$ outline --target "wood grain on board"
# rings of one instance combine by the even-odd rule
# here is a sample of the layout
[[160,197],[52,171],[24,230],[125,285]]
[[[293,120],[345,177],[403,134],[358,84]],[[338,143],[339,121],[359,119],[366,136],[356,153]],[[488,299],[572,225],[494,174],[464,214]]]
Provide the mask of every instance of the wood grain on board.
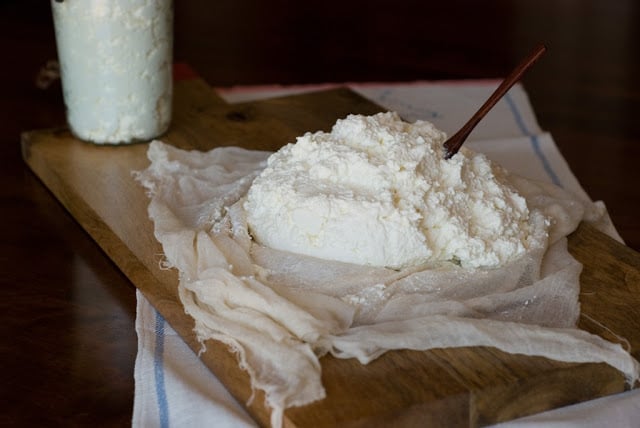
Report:
[[[479,426],[506,420],[622,391],[627,387],[621,374],[605,364],[568,364],[542,358],[506,354],[488,346],[426,351],[392,351],[367,365],[326,356],[321,359],[327,398],[303,407],[288,409],[285,413],[285,427],[372,426]],[[76,140],[66,128],[27,132],[22,137],[23,158],[56,197],[190,346],[197,352],[199,347],[192,331],[193,321],[184,312],[177,296],[177,272],[160,268],[162,249],[153,236],[153,226],[147,215],[148,200],[142,187],[133,180],[132,172],[147,167],[146,144],[126,146],[96,146]],[[274,150],[307,131],[328,130],[336,119],[351,113],[373,114],[381,109],[346,88],[233,105],[226,104],[200,79],[177,82],[175,90],[174,123],[162,141],[184,149],[208,150],[217,146],[236,145],[251,149]],[[609,340],[626,339],[636,359],[640,348],[640,320],[636,308],[640,307],[640,255],[583,224],[569,239],[570,250],[585,266],[581,279],[581,328],[601,335]],[[240,403],[246,403],[251,394],[248,374],[239,368],[236,357],[221,343],[210,342],[200,359],[221,380]],[[269,409],[265,407],[262,392],[246,408],[260,425],[268,425]]]

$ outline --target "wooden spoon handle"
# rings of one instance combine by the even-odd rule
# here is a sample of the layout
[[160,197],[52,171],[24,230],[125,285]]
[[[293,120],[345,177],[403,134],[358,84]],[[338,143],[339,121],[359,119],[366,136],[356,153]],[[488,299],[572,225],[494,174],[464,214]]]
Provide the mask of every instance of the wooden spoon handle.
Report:
[[502,82],[485,102],[460,130],[452,136],[444,143],[445,153],[445,159],[449,159],[456,154],[468,136],[479,122],[491,109],[508,91],[513,85],[521,79],[523,75],[542,55],[546,51],[546,47],[541,43],[521,62],[514,69]]

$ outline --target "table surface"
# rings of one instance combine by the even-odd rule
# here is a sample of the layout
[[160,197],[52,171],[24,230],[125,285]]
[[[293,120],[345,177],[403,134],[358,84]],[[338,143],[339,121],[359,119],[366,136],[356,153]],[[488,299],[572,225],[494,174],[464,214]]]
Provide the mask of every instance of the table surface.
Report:
[[[196,0],[175,3],[175,60],[187,63],[213,86],[374,81],[379,82],[503,77],[537,42],[545,42],[550,50],[522,80],[543,128],[550,131],[576,176],[593,199],[604,200],[622,237],[631,248],[640,251],[640,185],[640,84],[640,34],[637,25],[640,8],[633,0],[565,2],[552,0],[479,2],[455,0],[434,4],[423,1],[407,1],[391,6],[381,1],[311,1],[295,6],[283,1],[261,2],[256,0],[215,2]],[[118,426],[130,424],[133,401],[133,369],[136,352],[134,287],[22,162],[19,143],[21,131],[64,125],[64,111],[59,82],[41,88],[36,82],[38,73],[56,54],[49,3],[41,0],[5,0],[0,3],[0,43],[5,59],[0,70],[2,90],[0,97],[0,285],[0,311],[2,315],[0,425],[83,425]]]

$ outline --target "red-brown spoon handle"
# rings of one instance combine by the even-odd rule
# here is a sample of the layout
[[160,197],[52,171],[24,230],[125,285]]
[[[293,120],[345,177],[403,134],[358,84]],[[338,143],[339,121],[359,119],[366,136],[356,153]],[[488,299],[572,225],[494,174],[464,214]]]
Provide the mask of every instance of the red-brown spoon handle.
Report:
[[445,153],[445,159],[449,159],[456,154],[464,142],[475,127],[479,122],[491,109],[508,91],[513,85],[521,79],[523,75],[542,55],[546,50],[545,45],[540,44],[520,63],[514,69],[502,82],[485,102],[460,130],[452,136],[444,143]]

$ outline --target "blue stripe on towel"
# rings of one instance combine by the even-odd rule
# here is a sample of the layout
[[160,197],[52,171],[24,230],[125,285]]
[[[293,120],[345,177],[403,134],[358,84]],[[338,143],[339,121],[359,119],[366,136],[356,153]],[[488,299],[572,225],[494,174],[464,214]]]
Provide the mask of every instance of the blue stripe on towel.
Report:
[[532,133],[527,127],[517,106],[508,92],[504,98],[508,104],[518,127],[523,134],[528,137],[533,148],[534,152],[542,164],[543,168],[554,184],[561,187],[561,183],[557,175],[551,166],[547,158],[541,148],[537,135]]
[[165,331],[165,320],[159,312],[155,311],[155,330],[156,336],[154,354],[154,370],[156,393],[157,402],[159,413],[160,428],[169,428],[169,412],[165,386],[163,361],[164,355]]

